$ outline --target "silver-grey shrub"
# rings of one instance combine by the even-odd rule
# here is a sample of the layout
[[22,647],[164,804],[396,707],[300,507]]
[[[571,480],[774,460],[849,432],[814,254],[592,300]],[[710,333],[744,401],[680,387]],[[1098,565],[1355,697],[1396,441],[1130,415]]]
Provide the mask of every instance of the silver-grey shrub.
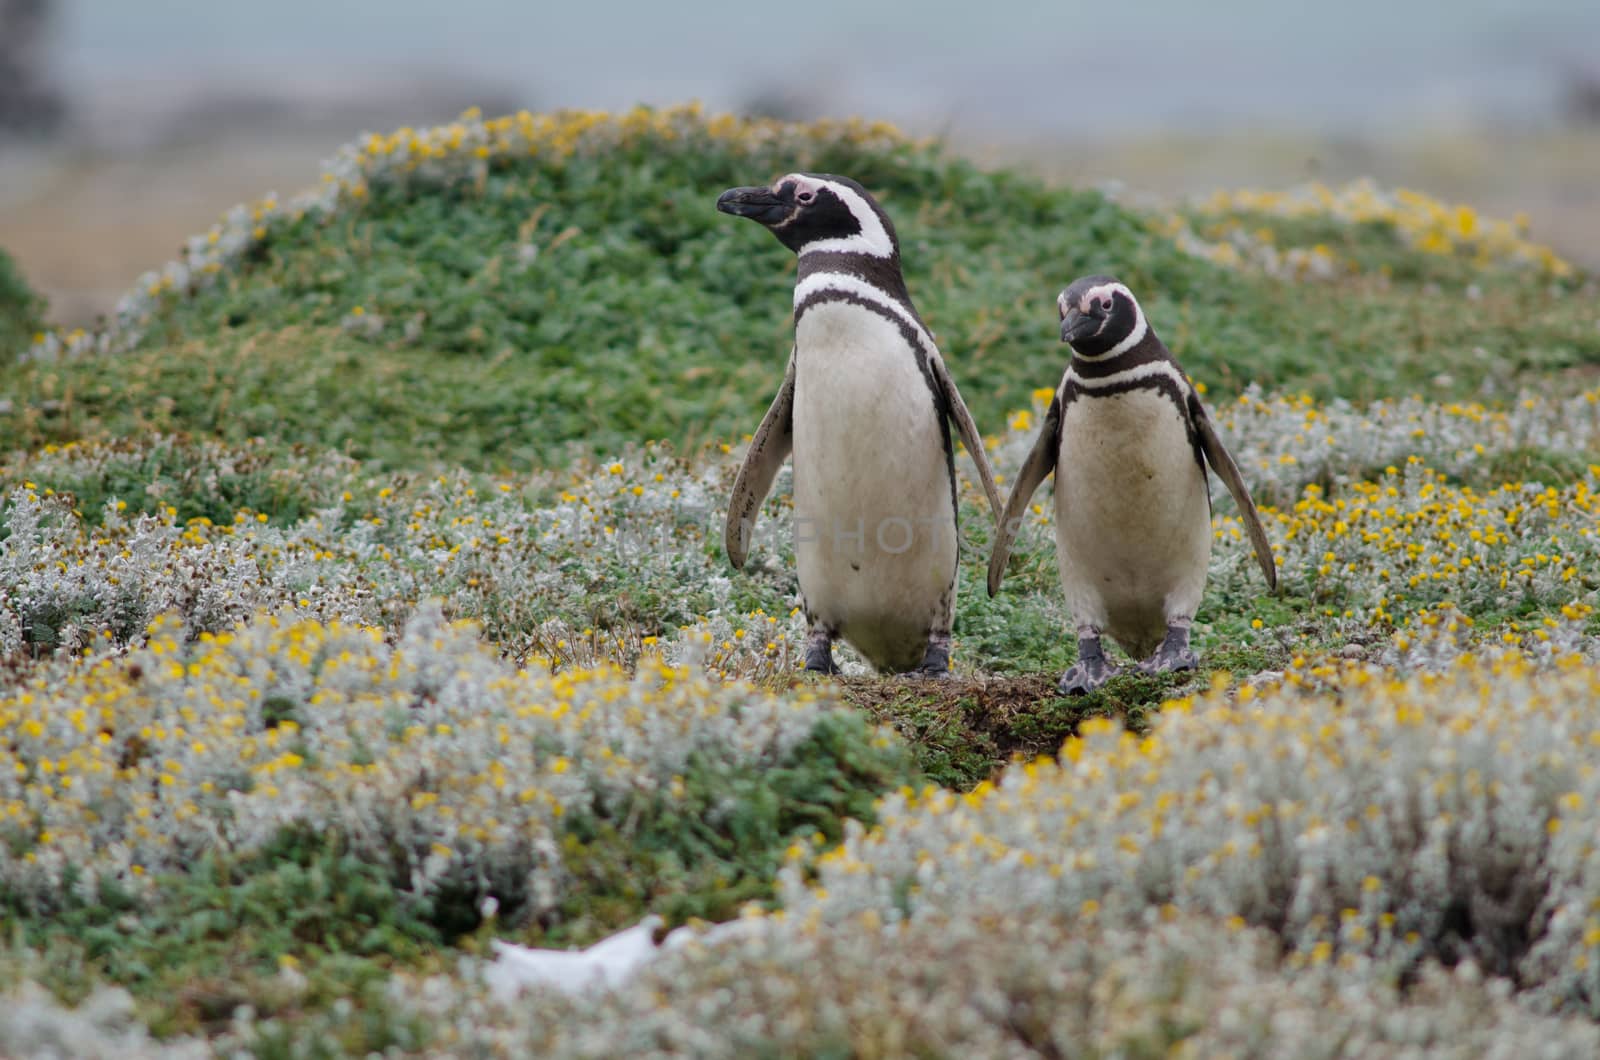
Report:
[[995,786],[963,796],[941,791],[890,796],[881,808],[881,826],[857,832],[822,861],[816,886],[791,869],[783,892],[791,916],[840,921],[870,914],[890,923],[928,916],[1045,916],[1088,909],[1110,920],[1135,924],[1154,911],[1266,928],[1294,962],[1312,966],[1346,959],[1371,961],[1378,974],[1397,981],[1425,961],[1468,962],[1513,982],[1530,1005],[1600,1014],[1600,670],[1574,657],[1537,669],[1521,655],[1464,657],[1448,670],[1398,679],[1376,668],[1348,667],[1330,692],[1251,689],[1168,705],[1146,738],[1097,721],[1065,747],[1061,761],[1014,765]]

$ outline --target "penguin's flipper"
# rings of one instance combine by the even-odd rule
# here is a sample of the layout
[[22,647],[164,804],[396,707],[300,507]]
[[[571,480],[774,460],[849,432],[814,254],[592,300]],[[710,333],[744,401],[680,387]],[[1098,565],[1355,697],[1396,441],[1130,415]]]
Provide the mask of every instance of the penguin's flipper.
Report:
[[1021,527],[1024,515],[1034,493],[1055,468],[1058,457],[1061,419],[1060,393],[1052,399],[1038,437],[1024,462],[1013,485],[999,522],[988,568],[987,588],[992,598],[998,591],[1015,537]]
[[1197,395],[1191,390],[1187,400],[1189,417],[1207,462],[1225,485],[1235,502],[1270,591],[1277,587],[1277,574],[1271,546],[1247,487],[1234,461],[1222,443]]
[[985,449],[983,440],[967,407],[941,358],[936,356],[930,359],[933,376],[944,394],[951,417],[955,422],[962,441],[977,468],[980,480],[989,501],[994,518],[998,521],[1001,515],[1002,505]]
[[725,548],[730,562],[735,569],[743,568],[753,535],[756,516],[793,444],[793,408],[796,366],[792,351],[781,387],[754,435],[735,482],[725,525]]

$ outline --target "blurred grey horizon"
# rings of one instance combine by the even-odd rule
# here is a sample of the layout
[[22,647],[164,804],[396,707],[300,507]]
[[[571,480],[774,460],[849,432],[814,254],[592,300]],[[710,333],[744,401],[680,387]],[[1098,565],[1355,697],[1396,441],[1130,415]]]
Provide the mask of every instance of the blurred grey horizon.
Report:
[[271,5],[183,0],[62,0],[51,43],[56,76],[91,128],[109,118],[126,132],[130,116],[152,122],[201,110],[208,101],[361,104],[380,112],[384,95],[414,81],[442,92],[488,94],[517,107],[608,109],[700,99],[715,109],[771,106],[797,115],[864,114],[963,139],[1027,139],[1041,134],[1096,139],[1259,126],[1347,135],[1399,135],[1418,127],[1549,127],[1571,116],[1600,72],[1600,5],[1579,0],[1462,0],[1458,3],[1349,0],[1337,5],[1235,0],[1209,4],[1153,0],[1116,9],[1090,3],[998,0],[979,6],[931,0],[918,4],[867,4],[828,0],[784,7],[729,0],[674,5],[625,0],[599,4],[530,4],[516,0],[457,0],[446,7],[418,0],[276,0]]
[[[1537,235],[1591,260],[1600,224],[1595,161],[1600,160],[1600,4],[1581,0],[1463,0],[1457,4],[1354,0],[1338,5],[1160,0],[1116,7],[1038,0],[874,5],[833,0],[783,6],[711,0],[688,4],[530,4],[507,0],[458,0],[447,6],[407,0],[281,0],[268,4],[166,0],[0,0],[50,11],[28,63],[61,100],[63,120],[51,136],[0,141],[0,241],[57,303],[56,317],[73,321],[102,310],[138,274],[131,261],[159,241],[168,248],[139,267],[156,266],[179,240],[232,203],[313,184],[318,161],[361,132],[440,122],[474,103],[489,111],[701,102],[712,108],[800,117],[857,115],[890,121],[915,134],[938,134],[982,161],[1023,163],[1051,177],[1089,184],[1118,178],[1135,190],[1170,196],[1241,184],[1269,186],[1370,175],[1384,183],[1410,183],[1504,213],[1526,208]],[[116,261],[82,264],[83,240],[54,241],[60,231],[115,233]]]

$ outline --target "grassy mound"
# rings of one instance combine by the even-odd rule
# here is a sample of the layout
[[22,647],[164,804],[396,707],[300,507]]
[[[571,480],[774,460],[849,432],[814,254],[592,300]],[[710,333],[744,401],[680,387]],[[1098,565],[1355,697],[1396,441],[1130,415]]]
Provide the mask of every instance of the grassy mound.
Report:
[[[409,467],[438,463],[507,470],[551,462],[571,442],[599,452],[649,438],[691,444],[752,430],[775,384],[788,345],[792,259],[771,238],[712,209],[716,192],[799,168],[847,173],[876,191],[898,223],[909,283],[981,424],[990,428],[1062,371],[1051,299],[1070,278],[1110,270],[1130,283],[1193,376],[1228,391],[1250,382],[1367,399],[1421,386],[1471,393],[1486,379],[1512,386],[1526,373],[1600,362],[1600,338],[1565,264],[1492,225],[1431,206],[1450,221],[1446,235],[1378,198],[1352,221],[1250,201],[1159,216],[1125,208],[1094,192],[1048,186],[1016,172],[985,170],[877,126],[754,123],[676,111],[504,118],[366,138],[345,151],[313,198],[241,208],[128,296],[115,335],[67,341],[66,350],[134,349],[91,366],[59,361],[60,339],[42,345],[45,362],[16,372],[10,387],[31,411],[0,426],[4,447],[161,429],[242,439],[262,434]],[[1284,282],[1301,261],[1316,282]]]

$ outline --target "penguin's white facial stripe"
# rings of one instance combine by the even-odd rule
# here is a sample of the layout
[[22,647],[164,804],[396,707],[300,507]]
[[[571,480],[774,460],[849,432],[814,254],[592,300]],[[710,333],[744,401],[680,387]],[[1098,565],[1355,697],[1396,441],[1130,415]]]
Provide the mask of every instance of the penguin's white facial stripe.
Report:
[[773,188],[775,193],[779,193],[785,184],[793,184],[796,201],[803,205],[808,204],[814,200],[820,188],[828,184],[826,182],[817,180],[803,174],[790,174],[778,180]]
[[857,277],[843,273],[826,272],[810,275],[794,287],[794,304],[797,309],[810,297],[820,292],[830,290],[853,295],[872,302],[893,313],[895,317],[909,325],[915,333],[929,356],[937,356],[937,349],[931,338],[901,302],[885,294],[880,288]]
[[1127,287],[1120,283],[1109,283],[1090,288],[1080,299],[1079,311],[1089,313],[1096,302],[1110,304],[1118,294],[1123,296],[1137,309],[1138,302]]
[[1148,326],[1141,309],[1137,302],[1132,302],[1135,314],[1135,324],[1129,335],[1110,349],[1103,356],[1107,358],[1117,356],[1131,349],[1139,344],[1147,334]]
[[773,194],[782,198],[786,189],[791,192],[795,206],[783,221],[771,226],[775,230],[786,228],[796,220],[805,208],[815,202],[819,189],[825,182],[815,180],[802,174],[790,174],[776,181],[772,186]]
[[801,248],[800,253],[823,252],[860,253],[882,258],[892,257],[895,252],[893,243],[878,213],[869,202],[853,189],[842,184],[795,173],[781,178],[775,186],[775,190],[786,184],[794,185],[796,200],[802,210],[808,203],[801,198],[809,193],[812,202],[825,191],[836,197],[846,206],[856,223],[859,232],[852,235],[812,241]]
[[1075,355],[1090,361],[1108,360],[1132,349],[1142,341],[1148,332],[1148,326],[1140,305],[1129,289],[1121,283],[1108,283],[1091,288],[1081,297],[1079,309],[1086,314],[1096,302],[1113,302],[1120,296],[1133,308],[1135,323],[1127,336],[1110,348],[1099,354],[1087,355],[1075,351]]

